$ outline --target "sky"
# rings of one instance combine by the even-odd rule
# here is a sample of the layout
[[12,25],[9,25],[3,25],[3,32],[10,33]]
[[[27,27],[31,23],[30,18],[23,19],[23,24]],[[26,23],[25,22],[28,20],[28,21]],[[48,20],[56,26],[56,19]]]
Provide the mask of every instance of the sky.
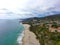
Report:
[[56,14],[60,13],[60,0],[0,0],[0,19],[4,19],[8,18],[6,19],[19,18],[23,18],[36,17],[40,17],[54,14],[58,13]]

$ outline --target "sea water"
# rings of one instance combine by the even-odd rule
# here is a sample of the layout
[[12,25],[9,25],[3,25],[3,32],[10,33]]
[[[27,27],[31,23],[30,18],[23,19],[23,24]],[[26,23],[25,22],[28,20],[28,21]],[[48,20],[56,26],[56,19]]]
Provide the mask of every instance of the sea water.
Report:
[[[19,37],[23,36],[21,35],[24,29],[25,28],[21,25],[23,24],[20,24],[18,20],[14,19],[0,19],[0,45],[20,45],[18,44],[19,42],[17,40],[18,36],[20,39],[23,39]],[[19,40],[19,39],[18,38],[18,40]]]

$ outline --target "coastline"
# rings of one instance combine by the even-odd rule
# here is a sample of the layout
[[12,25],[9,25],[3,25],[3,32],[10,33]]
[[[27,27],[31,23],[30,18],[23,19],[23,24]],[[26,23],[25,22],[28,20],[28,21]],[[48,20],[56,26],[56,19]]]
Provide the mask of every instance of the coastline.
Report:
[[30,25],[28,24],[23,24],[24,28],[25,28],[24,31],[24,35],[22,41],[22,45],[40,45],[39,41],[36,39],[36,36],[33,32],[29,31],[29,29]]

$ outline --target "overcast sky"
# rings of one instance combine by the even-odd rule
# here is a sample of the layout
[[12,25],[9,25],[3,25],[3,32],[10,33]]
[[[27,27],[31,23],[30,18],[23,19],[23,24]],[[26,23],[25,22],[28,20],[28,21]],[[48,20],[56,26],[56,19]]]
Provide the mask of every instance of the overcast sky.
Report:
[[[24,18],[31,17],[40,16],[45,16],[40,14],[43,13],[45,14],[46,11],[48,13],[49,11],[49,15],[54,13],[51,12],[53,11],[60,12],[60,0],[0,0],[0,14],[0,18],[8,18],[6,19],[11,18]],[[12,14],[13,15],[9,15],[11,12]],[[2,11],[2,10],[3,10],[4,11]],[[2,12],[2,15],[1,13]],[[14,13],[12,13],[12,12],[13,12]],[[7,14],[7,15],[6,16],[6,14]]]

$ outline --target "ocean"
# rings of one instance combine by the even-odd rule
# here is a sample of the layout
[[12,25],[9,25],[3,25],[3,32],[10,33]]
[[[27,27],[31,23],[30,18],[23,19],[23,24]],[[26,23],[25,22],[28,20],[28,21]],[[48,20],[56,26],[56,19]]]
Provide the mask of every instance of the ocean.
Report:
[[23,35],[24,28],[22,24],[19,23],[19,20],[15,19],[0,19],[0,45],[19,45],[19,43],[21,43]]

